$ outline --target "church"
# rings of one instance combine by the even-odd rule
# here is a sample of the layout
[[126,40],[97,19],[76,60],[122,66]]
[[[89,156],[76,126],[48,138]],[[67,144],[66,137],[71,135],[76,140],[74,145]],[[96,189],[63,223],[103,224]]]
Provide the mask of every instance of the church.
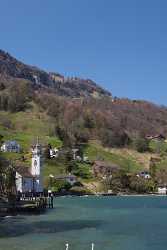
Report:
[[41,146],[37,143],[36,145],[32,147],[32,152],[31,169],[19,166],[16,166],[16,188],[17,192],[26,193],[30,192],[34,193],[38,193],[43,192],[42,175],[41,171],[42,167],[42,155]]

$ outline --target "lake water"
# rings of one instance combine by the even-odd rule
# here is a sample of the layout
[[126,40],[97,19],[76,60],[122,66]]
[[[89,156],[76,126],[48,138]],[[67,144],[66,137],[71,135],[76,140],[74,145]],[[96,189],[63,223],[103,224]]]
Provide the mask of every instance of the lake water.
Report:
[[30,216],[19,216],[7,218],[0,222],[0,250],[64,250],[66,241],[69,243],[69,250],[91,250],[91,243],[94,242],[95,246],[94,250],[167,250],[167,197],[143,197],[61,197],[55,199],[55,208],[42,215]]

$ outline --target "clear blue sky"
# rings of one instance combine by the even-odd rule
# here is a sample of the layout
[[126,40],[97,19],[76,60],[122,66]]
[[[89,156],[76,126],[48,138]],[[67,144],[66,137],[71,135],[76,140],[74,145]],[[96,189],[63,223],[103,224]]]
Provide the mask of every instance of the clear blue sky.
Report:
[[146,99],[161,104],[167,105],[167,0],[0,0],[0,48],[5,50],[26,63],[36,65],[48,71],[54,71],[71,76],[76,76],[93,79],[104,87],[112,92],[114,96],[127,97],[135,99]]

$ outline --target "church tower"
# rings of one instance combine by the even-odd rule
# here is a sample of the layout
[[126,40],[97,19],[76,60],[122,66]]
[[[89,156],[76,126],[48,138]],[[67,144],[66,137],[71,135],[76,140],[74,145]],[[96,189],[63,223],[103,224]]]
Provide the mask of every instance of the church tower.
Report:
[[31,174],[35,177],[40,176],[41,172],[41,167],[42,163],[41,158],[41,148],[39,144],[37,143],[32,149],[32,159]]
[[42,177],[42,171],[41,173],[42,165],[42,152],[41,147],[38,142],[34,147],[33,145],[32,152],[32,158],[31,173],[33,177],[33,191],[36,192],[43,192]]

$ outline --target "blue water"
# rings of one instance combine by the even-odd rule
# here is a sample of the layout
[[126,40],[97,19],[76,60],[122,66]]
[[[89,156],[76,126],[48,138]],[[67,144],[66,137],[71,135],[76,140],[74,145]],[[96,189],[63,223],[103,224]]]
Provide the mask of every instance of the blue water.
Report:
[[167,197],[141,197],[61,197],[55,199],[55,208],[42,215],[34,216],[21,216],[6,218],[0,222],[0,250],[61,250],[65,249],[65,243],[69,242],[69,250],[91,250],[91,242],[95,243],[95,250],[167,250]]

